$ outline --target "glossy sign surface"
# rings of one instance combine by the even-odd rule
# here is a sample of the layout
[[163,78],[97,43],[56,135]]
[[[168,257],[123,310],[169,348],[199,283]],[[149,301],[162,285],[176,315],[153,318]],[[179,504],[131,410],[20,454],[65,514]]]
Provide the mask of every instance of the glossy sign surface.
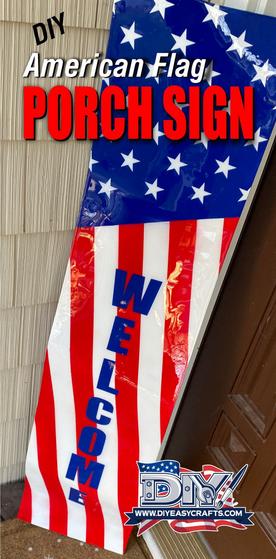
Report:
[[[210,58],[206,79],[201,88],[215,82],[228,90],[231,85],[253,85],[255,89],[255,137],[253,141],[210,142],[203,135],[200,142],[168,142],[159,125],[164,115],[159,101],[163,90],[171,81],[163,74],[158,82],[149,76],[131,82],[153,85],[155,94],[154,112],[155,116],[154,140],[150,142],[130,142],[125,139],[111,143],[102,138],[94,143],[81,211],[62,291],[49,341],[39,401],[27,456],[25,489],[19,516],[35,524],[119,553],[125,550],[130,533],[125,514],[138,504],[137,460],[150,463],[156,459],[203,320],[223,262],[273,127],[275,116],[275,21],[271,18],[211,6],[196,0],[120,0],[115,2],[108,51],[109,57],[146,57],[150,64],[157,51],[177,51],[181,56]],[[121,87],[128,88],[129,79],[117,80]],[[189,80],[176,80],[184,86],[189,85]]]

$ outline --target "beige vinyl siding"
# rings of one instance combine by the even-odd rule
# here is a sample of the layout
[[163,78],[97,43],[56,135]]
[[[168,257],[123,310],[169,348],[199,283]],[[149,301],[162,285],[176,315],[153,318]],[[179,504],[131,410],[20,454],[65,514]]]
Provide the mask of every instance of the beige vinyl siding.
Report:
[[[62,84],[72,89],[77,85],[92,85],[99,88],[99,79],[36,79],[23,79],[22,75],[31,52],[39,52],[42,57],[84,58],[94,56],[95,52],[105,52],[112,7],[111,1],[79,0],[48,1],[42,0],[0,0],[0,47],[3,66],[0,73],[1,153],[0,239],[0,373],[1,399],[0,424],[2,444],[0,482],[12,481],[23,477],[27,445],[38,396],[45,350],[59,295],[69,254],[73,231],[78,213],[89,161],[90,142],[80,141],[55,142],[49,136],[44,122],[38,122],[36,142],[26,142],[23,138],[23,121],[22,108],[23,86],[31,84],[41,85],[48,90],[56,84]],[[39,46],[35,44],[32,25],[64,11],[65,33]]]
[[[1,457],[1,482],[11,481],[23,477],[27,443],[37,400],[46,345],[61,286],[88,166],[90,143],[69,141],[58,143],[50,139],[44,121],[37,126],[37,142],[24,142],[22,135],[22,100],[23,84],[42,84],[47,90],[57,83],[72,88],[77,84],[99,86],[99,80],[83,79],[23,79],[22,74],[32,51],[41,52],[41,57],[93,57],[94,53],[105,51],[112,8],[112,0],[0,0],[0,40],[1,58],[4,63],[0,73],[1,153],[0,246],[0,366],[1,404],[0,426],[2,433],[3,447]],[[34,40],[32,25],[58,14],[64,10],[65,34],[37,47]],[[276,17],[276,0],[226,0],[218,4],[262,11]]]

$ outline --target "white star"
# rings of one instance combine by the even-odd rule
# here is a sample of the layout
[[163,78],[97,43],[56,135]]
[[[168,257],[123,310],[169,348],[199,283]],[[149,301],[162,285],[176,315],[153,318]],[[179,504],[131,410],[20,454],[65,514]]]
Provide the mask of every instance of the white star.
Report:
[[163,132],[159,131],[159,123],[158,123],[154,126],[153,131],[153,139],[158,146],[159,141],[159,137],[163,136],[164,134]]
[[89,166],[89,170],[92,171],[93,164],[97,164],[98,162],[97,160],[93,159],[92,154],[90,155]]
[[124,38],[122,39],[121,44],[125,43],[129,43],[134,50],[135,46],[135,40],[142,38],[142,35],[135,32],[135,23],[134,21],[130,28],[128,28],[121,26],[121,28],[124,34]]
[[242,58],[245,50],[248,46],[249,47],[253,45],[251,44],[246,41],[245,42],[246,29],[239,37],[234,35],[230,34],[230,37],[232,41],[232,45],[226,50],[229,51],[237,51],[238,54],[240,58]]
[[174,158],[168,157],[169,161],[170,161],[170,165],[166,171],[175,170],[178,175],[180,174],[180,170],[182,166],[183,167],[187,166],[187,164],[183,162],[181,162],[181,154],[179,153],[176,158]]
[[109,179],[106,183],[99,181],[101,186],[101,191],[100,189],[99,194],[106,194],[110,199],[110,196],[111,192],[117,190],[117,188],[113,187],[111,184],[111,179]]
[[187,39],[187,28],[180,36],[172,34],[173,39],[174,37],[175,43],[171,50],[175,50],[179,49],[182,50],[183,54],[186,55],[186,53],[187,47],[192,45],[195,44],[194,42]]
[[252,145],[255,149],[257,152],[259,148],[259,144],[263,142],[267,142],[267,139],[261,136],[261,128],[258,128],[254,135],[254,139],[249,141],[244,145],[246,146],[250,146]]
[[218,5],[211,5],[205,4],[206,10],[207,8],[208,13],[204,19],[203,22],[205,22],[212,21],[214,24],[217,29],[219,22],[220,24],[220,18],[224,17],[229,14],[222,10],[221,11]]
[[230,115],[231,113],[231,100],[229,100],[227,106],[223,108],[221,109],[226,112]]
[[247,200],[250,190],[250,188],[247,190],[245,190],[241,188],[239,188],[239,189],[242,194],[243,195],[239,198],[238,202],[242,202]]
[[254,77],[251,81],[254,82],[260,80],[265,87],[266,85],[266,81],[273,75],[275,75],[275,71],[269,69],[269,59],[262,65],[264,66],[258,66],[260,65],[253,64],[256,73]]
[[121,166],[121,167],[128,166],[132,172],[134,164],[136,164],[140,162],[140,160],[134,158],[133,155],[133,150],[131,150],[129,154],[127,154],[121,153],[121,157],[122,156],[124,160]]
[[120,2],[122,0],[114,0],[113,3],[113,11],[114,15],[116,11],[116,4]]
[[198,199],[203,205],[204,201],[204,198],[207,196],[211,195],[211,193],[207,191],[205,191],[205,183],[203,183],[200,187],[196,187],[192,186],[193,191],[194,189],[194,194],[191,199],[193,200]]
[[203,131],[202,133],[201,131],[201,139],[195,142],[195,144],[199,144],[202,143],[207,150],[208,148],[208,143],[209,139],[208,138]]
[[189,103],[180,103],[175,101],[175,105],[179,107],[181,109],[185,108],[189,106]]
[[211,61],[207,68],[205,70],[204,75],[204,79],[209,83],[207,84],[212,85],[212,79],[217,76],[222,75],[213,69],[213,61]]
[[156,200],[158,192],[165,190],[159,187],[158,188],[157,178],[153,183],[145,182],[145,185],[146,183],[148,189],[145,195],[152,195]]
[[110,78],[102,78],[102,81],[104,81],[108,87],[110,84]]
[[229,171],[236,169],[236,167],[231,165],[230,162],[230,156],[228,156],[225,160],[225,161],[216,160],[217,165],[218,163],[218,168],[215,172],[215,174],[222,173],[223,173],[226,178],[228,178]]
[[154,5],[150,13],[158,12],[159,11],[162,17],[165,18],[165,10],[170,7],[174,6],[174,4],[166,0],[154,0]]
[[154,65],[153,65],[149,63],[147,63],[147,64],[149,71],[146,77],[146,79],[152,78],[156,80],[157,83],[159,83],[159,77],[155,75],[153,76]]

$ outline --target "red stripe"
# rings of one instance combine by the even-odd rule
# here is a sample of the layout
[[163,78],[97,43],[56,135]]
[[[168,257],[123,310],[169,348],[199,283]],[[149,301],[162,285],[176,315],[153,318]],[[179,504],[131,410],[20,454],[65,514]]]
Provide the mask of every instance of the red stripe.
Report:
[[161,408],[160,412],[161,422],[161,439],[163,439],[173,408],[179,389],[181,386],[186,369],[188,360],[188,335],[192,279],[196,237],[196,221],[179,221],[170,223],[168,267],[168,277],[166,295],[166,308],[164,338],[163,370],[161,392]]
[[[204,464],[202,467],[203,474],[205,474],[205,471],[209,470],[213,472],[211,473],[222,472],[224,471],[220,468],[210,464]],[[182,471],[182,468],[181,469]]]
[[222,266],[230,245],[232,239],[238,223],[239,219],[240,218],[225,218],[224,221],[221,250],[220,259],[220,270]]
[[[197,526],[183,527],[177,526],[177,521],[173,521],[172,522],[171,528],[176,532],[181,533],[193,532],[204,531],[217,531],[217,528],[215,524],[211,526],[203,525]],[[176,523],[174,524],[173,524],[174,522]]]
[[[86,413],[88,401],[94,394],[93,385],[93,373],[92,369],[93,363],[93,323],[94,301],[94,229],[89,228],[77,229],[71,255],[71,341],[70,346],[72,382],[76,416],[76,434],[78,442],[82,428],[86,425],[91,425],[91,421],[87,420]],[[104,548],[104,520],[96,489],[92,488],[87,484],[79,484],[80,490],[86,493],[85,504],[87,521],[86,532],[86,542]],[[87,455],[78,449],[77,453],[87,459]],[[89,457],[89,460],[96,459],[96,457]]]
[[215,522],[217,527],[223,526],[228,527],[232,527],[232,528],[244,530],[248,528],[247,527],[239,524],[239,523],[234,521],[220,520],[216,520]]
[[17,515],[17,519],[18,518],[27,522],[31,523],[32,517],[32,494],[30,485],[28,481],[27,477],[25,477],[24,488],[19,510]]
[[36,430],[37,434],[37,447],[39,468],[49,494],[50,512],[50,521],[49,525],[50,529],[66,535],[67,531],[67,506],[64,494],[58,477],[57,454],[56,440],[55,417],[54,400],[49,363],[47,352],[45,361],[40,395],[35,417]]
[[[120,511],[123,525],[127,518],[124,513],[131,510],[138,502],[138,471],[136,462],[139,458],[139,440],[138,425],[137,392],[139,360],[140,315],[134,312],[131,303],[126,310],[118,309],[118,316],[122,316],[135,321],[135,326],[131,333],[131,343],[127,344],[128,352],[127,356],[116,354],[116,387],[119,391],[116,400],[118,439],[118,495]],[[144,225],[121,225],[119,229],[119,249],[118,262],[119,268],[128,272],[127,282],[131,274],[142,274],[143,268],[143,247]],[[132,528],[124,526],[124,551]]]

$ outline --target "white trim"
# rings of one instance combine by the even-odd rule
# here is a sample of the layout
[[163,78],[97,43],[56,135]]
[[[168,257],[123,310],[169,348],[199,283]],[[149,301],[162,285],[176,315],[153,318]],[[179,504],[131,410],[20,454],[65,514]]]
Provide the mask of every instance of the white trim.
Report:
[[208,553],[210,557],[210,559],[219,559],[210,545],[206,538],[205,534],[202,532],[198,532],[197,535],[198,539],[200,540],[202,544],[206,549],[206,553]]
[[162,552],[161,551],[156,541],[156,540],[150,531],[149,529],[148,531],[143,534],[143,538],[153,558],[154,559],[166,559]]
[[229,7],[242,10],[247,10],[248,8],[248,0],[225,0],[224,4],[222,4],[226,7]]
[[258,13],[262,13],[264,14],[267,7],[268,1],[269,0],[259,0],[258,4],[256,8],[256,12]]

